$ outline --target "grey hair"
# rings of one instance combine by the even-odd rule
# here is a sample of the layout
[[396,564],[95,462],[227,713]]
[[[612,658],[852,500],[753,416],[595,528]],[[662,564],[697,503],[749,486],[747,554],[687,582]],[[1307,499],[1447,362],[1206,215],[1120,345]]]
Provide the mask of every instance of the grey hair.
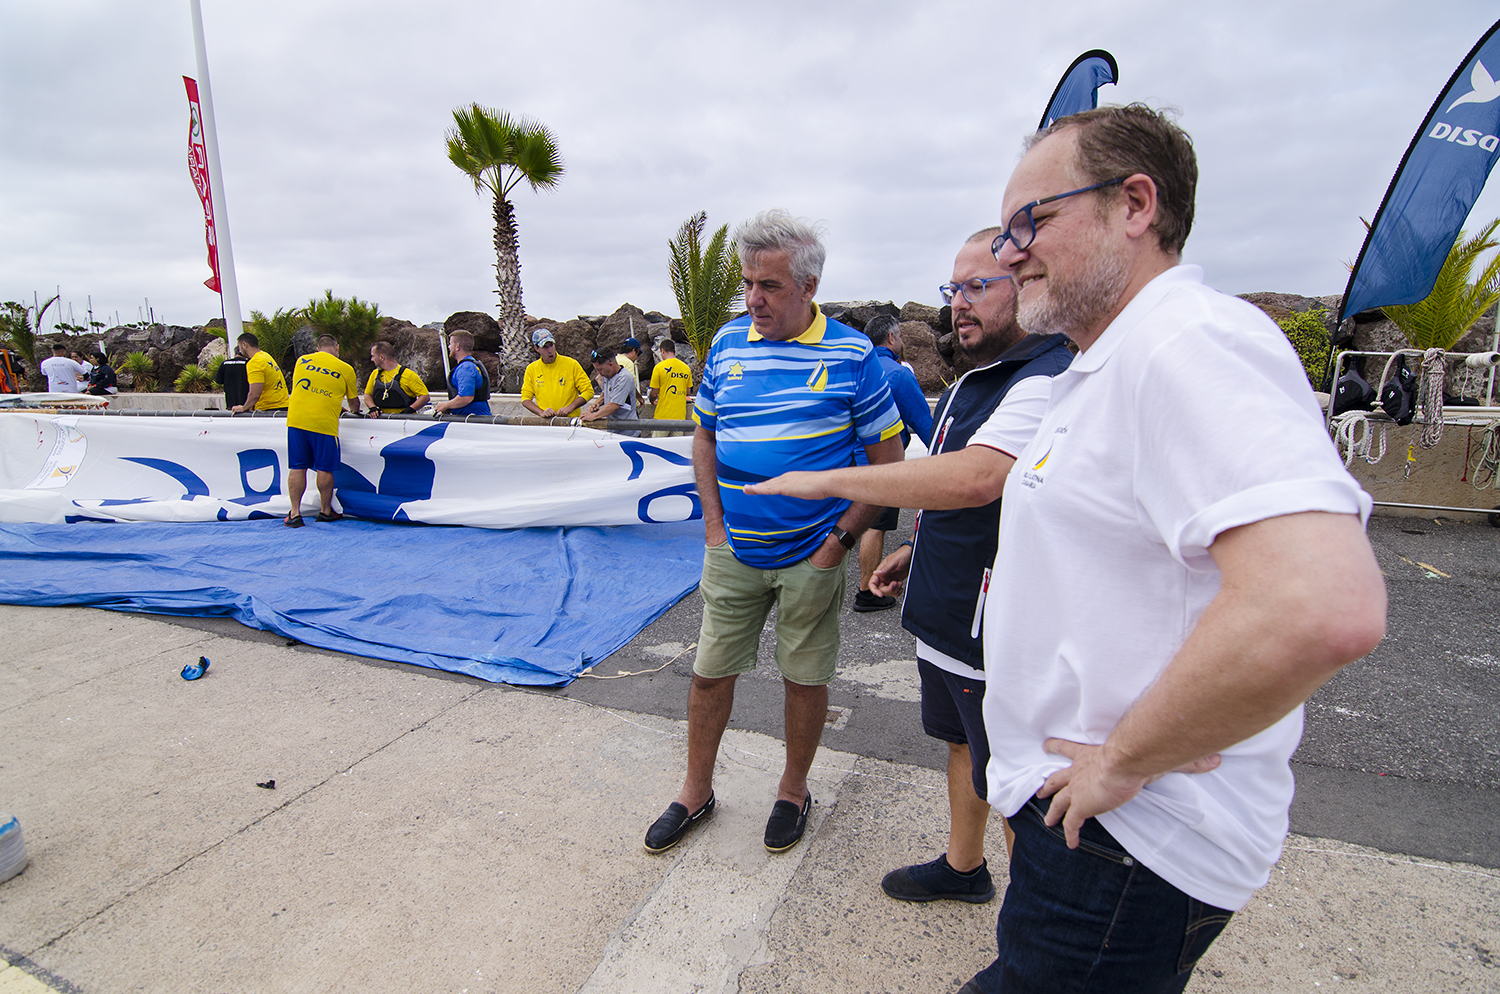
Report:
[[891,333],[899,331],[899,323],[897,319],[887,314],[879,314],[872,318],[865,326],[864,333],[875,346],[881,346],[885,344]]
[[967,239],[965,244],[983,242],[988,245],[992,243],[995,238],[1006,230],[1004,226],[988,227],[976,232]]
[[783,251],[789,253],[791,274],[799,287],[811,280],[820,280],[826,254],[818,226],[778,208],[763,212],[737,226],[733,238],[742,259],[753,262],[761,253]]

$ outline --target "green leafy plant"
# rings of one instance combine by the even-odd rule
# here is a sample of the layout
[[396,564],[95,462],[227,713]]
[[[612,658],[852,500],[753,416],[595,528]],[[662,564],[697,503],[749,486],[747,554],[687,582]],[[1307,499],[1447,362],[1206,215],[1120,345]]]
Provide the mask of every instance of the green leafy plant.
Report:
[[129,374],[132,378],[133,390],[137,392],[152,392],[156,386],[156,372],[154,362],[142,351],[135,351],[127,354],[116,372]]
[[742,270],[736,247],[729,241],[727,224],[720,226],[704,247],[701,240],[706,223],[706,212],[700,211],[683,223],[674,239],[669,242],[669,278],[677,299],[687,337],[696,354],[692,365],[695,377],[701,374],[702,364],[716,332],[726,321],[742,295]]
[[58,301],[60,294],[55,296],[39,306],[28,307],[18,302],[8,301],[0,305],[0,336],[33,368],[37,366],[36,345],[36,332],[40,327],[42,318],[53,303]]
[[356,297],[345,299],[334,297],[331,290],[326,290],[324,298],[311,300],[304,312],[308,323],[321,333],[331,335],[339,341],[344,357],[359,357],[380,337],[381,319],[378,305],[361,301]]
[[1330,336],[1324,323],[1325,309],[1316,308],[1294,313],[1287,318],[1277,322],[1296,351],[1308,378],[1314,389],[1318,389],[1324,374],[1325,366],[1329,361]]
[[476,195],[488,190],[493,196],[494,242],[497,279],[498,313],[508,365],[528,362],[534,357],[525,332],[517,228],[509,194],[523,179],[535,192],[555,186],[565,170],[553,135],[541,122],[474,104],[453,110],[455,126],[446,133],[448,157],[473,183]]
[[251,310],[248,331],[255,335],[260,344],[260,348],[268,353],[284,371],[287,367],[287,354],[290,350],[294,334],[308,321],[302,309],[284,310],[279,308],[269,317],[256,310]]
[[211,381],[216,376],[219,369],[227,357],[217,355],[210,358],[206,366],[204,367]]
[[175,391],[181,393],[188,393],[207,392],[215,386],[211,373],[196,364],[188,364],[181,369],[174,383]]
[[1480,317],[1500,299],[1500,253],[1493,257],[1480,273],[1478,279],[1471,283],[1470,274],[1482,254],[1500,246],[1494,236],[1500,223],[1499,217],[1486,225],[1473,237],[1466,240],[1464,231],[1460,233],[1440,271],[1431,293],[1421,301],[1407,305],[1382,307],[1382,312],[1399,327],[1413,348],[1425,350],[1431,348],[1452,349]]

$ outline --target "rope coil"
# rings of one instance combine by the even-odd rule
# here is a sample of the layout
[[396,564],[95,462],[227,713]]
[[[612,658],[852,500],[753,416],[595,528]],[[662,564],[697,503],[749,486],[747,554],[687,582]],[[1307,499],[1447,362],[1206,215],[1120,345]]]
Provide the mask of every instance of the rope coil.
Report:
[[1389,422],[1379,422],[1379,439],[1378,452],[1371,456],[1374,431],[1368,412],[1355,410],[1346,412],[1334,418],[1334,435],[1337,447],[1344,453],[1344,465],[1350,468],[1357,457],[1372,465],[1378,464],[1386,453]]
[[1479,445],[1473,454],[1467,467],[1472,485],[1476,490],[1495,488],[1497,475],[1500,474],[1500,423],[1491,422],[1483,431]]

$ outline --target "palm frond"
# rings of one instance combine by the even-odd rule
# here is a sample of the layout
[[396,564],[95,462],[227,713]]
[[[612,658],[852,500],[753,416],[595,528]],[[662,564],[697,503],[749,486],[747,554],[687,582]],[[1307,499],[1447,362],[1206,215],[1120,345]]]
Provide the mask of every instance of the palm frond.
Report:
[[1490,222],[1471,238],[1460,232],[1428,296],[1415,304],[1384,307],[1382,312],[1399,327],[1413,348],[1422,349],[1436,348],[1451,349],[1468,331],[1479,318],[1500,299],[1500,255],[1494,256],[1481,272],[1477,281],[1470,283],[1470,275],[1475,264],[1484,253],[1500,246],[1494,236],[1500,223],[1499,217]]
[[706,212],[700,211],[685,221],[669,245],[669,278],[680,309],[686,334],[694,350],[700,368],[718,328],[724,324],[741,293],[741,268],[737,252],[729,240],[727,224],[720,227],[709,240],[707,246],[702,245],[702,233],[706,224]]

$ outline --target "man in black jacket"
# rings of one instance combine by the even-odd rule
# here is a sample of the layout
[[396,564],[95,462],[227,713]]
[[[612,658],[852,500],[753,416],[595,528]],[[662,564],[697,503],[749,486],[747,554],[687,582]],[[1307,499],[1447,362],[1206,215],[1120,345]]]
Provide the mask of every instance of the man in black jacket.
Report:
[[[980,618],[996,551],[1001,489],[1014,456],[1035,432],[1050,396],[1051,377],[1067,367],[1072,357],[1063,335],[1027,336],[1016,323],[1016,291],[989,249],[998,227],[971,235],[956,257],[952,282],[942,287],[962,349],[978,367],[961,376],[939,399],[933,422],[931,452],[976,461],[975,473],[954,473],[955,485],[966,490],[954,500],[939,497],[925,470],[940,466],[944,460],[914,460],[901,475],[915,478],[902,500],[870,502],[922,508],[913,541],[895,549],[875,570],[870,590],[877,595],[897,595],[906,587],[901,624],[916,637],[924,731],[949,744],[948,783],[950,822],[948,849],[934,860],[892,870],[881,886],[894,899],[921,902],[948,899],[984,904],[996,894],[983,849],[989,811],[984,771],[990,755],[981,712],[985,680]],[[873,484],[858,469],[804,476],[804,484],[830,494],[853,495],[853,488]],[[746,492],[809,494],[781,488],[790,475],[750,488]]]

